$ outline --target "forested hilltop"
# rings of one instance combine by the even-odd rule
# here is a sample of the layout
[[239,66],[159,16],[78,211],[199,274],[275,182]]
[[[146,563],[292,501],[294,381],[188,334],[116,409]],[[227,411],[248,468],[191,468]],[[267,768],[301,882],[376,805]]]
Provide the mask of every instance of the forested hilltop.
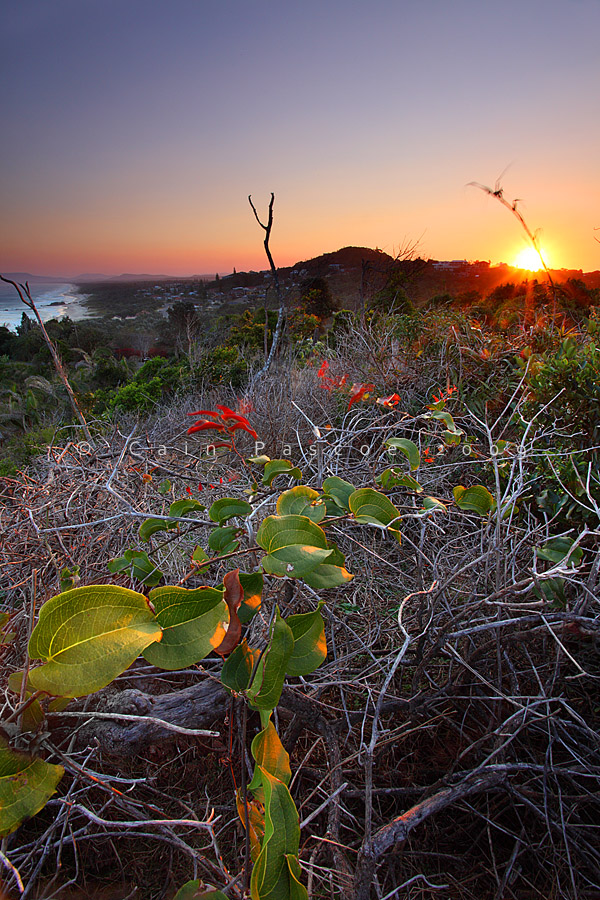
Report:
[[15,334],[0,328],[0,534],[4,573],[0,609],[3,705],[0,715],[0,891],[5,897],[211,900],[335,898],[596,898],[600,891],[599,593],[600,559],[600,273],[526,273],[506,267],[393,257],[376,250],[346,248],[278,271],[279,291],[268,272],[253,272],[203,279],[85,284],[90,320],[46,322],[47,337],[63,363],[62,378],[31,308]]

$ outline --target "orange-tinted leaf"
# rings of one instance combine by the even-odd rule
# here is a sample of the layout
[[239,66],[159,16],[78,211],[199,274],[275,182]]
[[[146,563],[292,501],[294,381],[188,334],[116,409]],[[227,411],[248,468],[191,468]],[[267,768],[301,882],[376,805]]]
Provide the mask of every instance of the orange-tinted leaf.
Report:
[[221,643],[216,649],[216,653],[224,657],[230,654],[240,642],[242,630],[242,624],[238,616],[238,610],[244,597],[244,592],[239,577],[239,568],[226,574],[223,581],[225,587],[224,598],[229,610],[229,627]]

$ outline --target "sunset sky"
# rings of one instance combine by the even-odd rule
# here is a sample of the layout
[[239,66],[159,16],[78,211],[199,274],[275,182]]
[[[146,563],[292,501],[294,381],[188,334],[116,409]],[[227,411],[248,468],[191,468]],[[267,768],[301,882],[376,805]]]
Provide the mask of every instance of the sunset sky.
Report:
[[541,239],[550,266],[600,270],[600,178],[600,0],[338,0],[1,0],[0,271],[73,276],[83,272],[192,274],[266,268],[261,232],[247,202],[248,193],[265,215],[271,190],[276,194],[272,252],[282,266],[348,245],[376,246],[391,253],[417,241],[420,256],[513,262],[526,243],[516,220],[493,199],[466,184],[473,180],[492,185],[500,175],[507,199],[521,198],[519,207],[532,229],[542,228]]

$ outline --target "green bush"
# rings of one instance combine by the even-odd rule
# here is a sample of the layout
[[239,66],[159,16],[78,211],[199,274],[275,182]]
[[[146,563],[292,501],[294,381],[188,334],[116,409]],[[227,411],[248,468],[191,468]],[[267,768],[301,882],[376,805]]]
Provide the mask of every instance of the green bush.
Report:
[[246,384],[248,376],[248,366],[246,362],[241,356],[237,347],[227,347],[219,346],[206,352],[192,371],[192,382],[197,385],[205,382],[216,385],[221,384],[230,385],[234,388],[241,388]]
[[0,476],[13,476],[21,469],[30,464],[32,460],[46,449],[54,440],[56,429],[51,426],[30,429],[24,433],[15,434],[2,446],[2,455],[0,459]]

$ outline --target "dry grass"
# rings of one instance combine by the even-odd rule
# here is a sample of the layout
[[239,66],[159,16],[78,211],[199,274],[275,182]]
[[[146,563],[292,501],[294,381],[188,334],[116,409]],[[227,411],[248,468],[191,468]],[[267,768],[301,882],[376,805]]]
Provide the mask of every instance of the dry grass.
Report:
[[[400,487],[392,497],[404,515],[402,546],[368,526],[332,525],[330,530],[356,577],[346,588],[323,592],[329,658],[318,670],[285,692],[278,713],[280,730],[292,757],[293,791],[303,825],[300,855],[312,897],[485,898],[491,900],[597,897],[600,890],[600,803],[598,542],[596,529],[584,535],[582,565],[555,571],[566,580],[567,606],[547,602],[536,590],[540,577],[533,552],[552,532],[551,524],[528,516],[525,502],[532,489],[517,459],[536,450],[543,436],[531,436],[499,461],[514,467],[502,475],[502,491],[524,505],[521,515],[501,521],[452,506],[452,485],[485,479],[494,491],[495,462],[485,450],[501,431],[456,406],[456,422],[476,438],[480,453],[467,460],[459,449],[434,450],[434,462],[417,473],[425,492],[448,502],[448,512],[422,516],[419,497]],[[46,758],[62,761],[68,771],[54,800],[1,846],[24,882],[23,896],[43,900],[84,896],[157,898],[170,897],[187,878],[200,877],[240,899],[239,870],[243,844],[231,790],[243,764],[239,701],[216,721],[219,739],[179,737],[116,764],[90,740],[82,747],[64,727],[37,736]],[[2,649],[5,675],[23,666],[31,607],[59,592],[62,567],[79,565],[83,584],[109,581],[106,560],[140,544],[136,529],[148,514],[166,514],[169,502],[189,490],[201,501],[242,494],[252,478],[226,455],[206,461],[186,434],[186,412],[236,400],[222,392],[186,400],[159,411],[132,434],[133,422],[123,421],[91,451],[83,445],[55,447],[29,472],[1,482],[0,520],[6,600],[17,639]],[[330,374],[402,387],[402,403],[392,412],[373,405],[353,406],[320,387],[314,366],[273,373],[249,398],[255,410],[249,415],[271,457],[282,456],[287,443],[310,486],[335,473],[359,486],[375,486],[374,477],[387,465],[380,446],[388,435],[402,435],[436,449],[435,426],[414,411],[460,359],[461,340],[442,345],[440,365],[430,376],[401,344],[391,348],[366,329],[335,350]],[[168,583],[219,583],[226,568],[220,564],[201,577],[192,573],[189,555],[198,542],[205,546],[208,530],[199,517],[174,540],[162,534],[153,539],[153,553]],[[208,659],[200,672],[161,673],[141,664],[118,678],[114,691],[133,687],[153,697],[219,674],[217,661]],[[267,612],[276,597],[284,614],[314,607],[316,592],[296,582],[289,591],[269,584],[264,600]],[[259,517],[272,513],[277,493],[263,492]],[[5,690],[3,717],[15,708],[15,695]],[[162,478],[170,479],[173,491],[166,498],[157,491]],[[15,897],[14,879],[6,869],[5,892]]]

